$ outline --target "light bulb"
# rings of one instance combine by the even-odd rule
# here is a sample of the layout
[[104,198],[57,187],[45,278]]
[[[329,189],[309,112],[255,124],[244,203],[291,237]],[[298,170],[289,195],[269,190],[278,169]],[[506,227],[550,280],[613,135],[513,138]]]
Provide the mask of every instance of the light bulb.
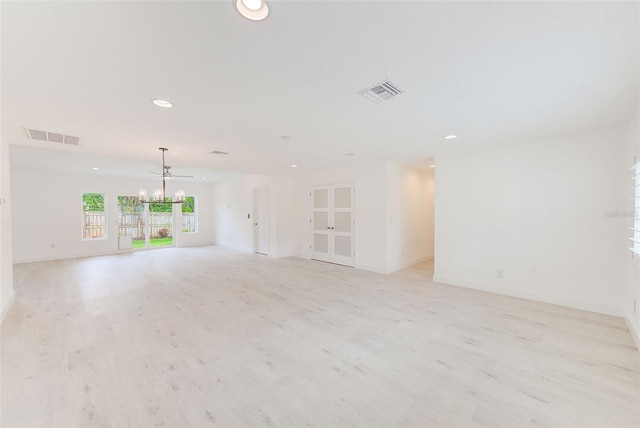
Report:
[[262,0],[242,0],[242,2],[246,8],[247,8],[254,11],[259,10],[262,5]]

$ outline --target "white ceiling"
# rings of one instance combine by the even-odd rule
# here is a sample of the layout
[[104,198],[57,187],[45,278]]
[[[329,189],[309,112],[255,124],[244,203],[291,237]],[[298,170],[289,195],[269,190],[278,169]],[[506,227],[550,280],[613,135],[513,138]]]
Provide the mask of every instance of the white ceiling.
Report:
[[[380,159],[420,163],[452,144],[466,147],[531,140],[591,129],[626,121],[639,104],[639,2],[450,2],[270,1],[270,16],[264,22],[252,22],[239,16],[231,0],[218,2],[2,2],[2,138],[12,144],[52,148],[48,150],[12,149],[12,166],[41,165],[42,169],[60,162],[88,169],[100,161],[121,175],[147,170],[160,162],[159,146],[168,147],[167,162],[175,173],[203,175],[210,169],[293,175]],[[21,126],[81,136],[82,146],[62,149],[54,143],[29,143],[24,136]],[[378,105],[358,95],[359,91],[389,77],[407,92]],[[170,111],[153,106],[151,98],[164,98],[176,104]],[[209,155],[213,149],[231,152],[224,158]],[[459,133],[459,140],[445,141],[443,135]]]

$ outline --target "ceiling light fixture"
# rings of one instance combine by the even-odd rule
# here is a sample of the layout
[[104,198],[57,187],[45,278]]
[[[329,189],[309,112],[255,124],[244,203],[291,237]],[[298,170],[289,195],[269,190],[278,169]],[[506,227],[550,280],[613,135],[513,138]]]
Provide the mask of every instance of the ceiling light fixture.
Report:
[[98,170],[101,168],[97,167],[93,167],[92,170]]
[[173,200],[167,200],[166,195],[166,178],[168,178],[164,172],[169,170],[165,164],[165,153],[168,149],[162,147],[158,149],[162,151],[162,188],[154,191],[152,198],[148,198],[146,189],[141,189],[139,192],[139,199],[141,203],[155,203],[172,204],[183,203],[185,199],[185,194],[184,190],[180,190],[176,191]]
[[240,14],[246,18],[250,20],[256,21],[260,21],[266,18],[268,14],[269,10],[264,0],[236,0],[236,7]]
[[432,164],[431,163],[430,168],[435,168],[435,166],[436,165]]
[[289,166],[292,168],[298,168],[298,165],[297,164],[293,164]]
[[154,105],[164,108],[172,108],[173,106],[174,105],[170,102],[165,100],[159,99],[153,99],[152,101]]
[[458,135],[452,134],[445,136],[444,138],[448,140],[450,139],[454,139],[458,138]]

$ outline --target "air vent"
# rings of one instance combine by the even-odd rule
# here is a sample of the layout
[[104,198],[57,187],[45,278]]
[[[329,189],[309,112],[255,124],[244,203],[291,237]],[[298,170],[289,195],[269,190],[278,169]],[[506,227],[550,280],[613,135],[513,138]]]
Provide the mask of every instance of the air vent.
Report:
[[215,156],[225,156],[229,154],[228,152],[218,151],[213,151],[209,153]]
[[50,132],[27,128],[24,128],[26,136],[30,139],[70,145],[79,146],[80,138],[76,136],[72,136],[59,133]]
[[404,92],[403,90],[398,87],[395,83],[389,80],[386,80],[372,87],[366,89],[360,92],[360,96],[361,95],[377,103],[390,99]]
[[79,137],[74,136],[64,135],[64,144],[75,145],[79,145]]

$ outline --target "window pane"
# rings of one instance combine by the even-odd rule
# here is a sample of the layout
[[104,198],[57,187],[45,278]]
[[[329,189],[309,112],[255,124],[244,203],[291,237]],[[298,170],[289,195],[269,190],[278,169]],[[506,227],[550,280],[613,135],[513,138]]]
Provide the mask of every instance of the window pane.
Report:
[[351,232],[351,212],[335,212],[334,216],[335,232]]
[[[173,246],[173,204],[169,203],[151,203],[149,206],[149,215],[148,219],[149,223],[149,228],[150,246]],[[172,198],[166,198],[169,202]]]
[[326,189],[317,189],[313,191],[314,197],[314,208],[317,208],[324,209],[328,208],[328,190]]
[[334,192],[334,208],[351,208],[351,187],[345,187],[343,188],[336,188]]
[[182,231],[184,233],[193,233],[197,232],[197,217],[196,200],[195,196],[186,196],[183,204],[182,202],[182,220],[183,218]]
[[328,213],[326,212],[314,212],[313,215],[313,224],[314,230],[321,230],[326,231],[328,228]]
[[82,195],[83,223],[83,239],[87,240],[94,239],[101,239],[106,237],[105,195],[102,193],[85,193]]
[[132,242],[133,248],[141,248],[145,246],[145,215],[144,204],[140,203],[138,196],[118,196],[118,201],[119,231],[118,229],[119,235],[128,235],[132,236]]
[[314,251],[324,253],[328,253],[329,248],[328,239],[328,235],[322,234],[314,234]]
[[334,253],[337,255],[347,257],[351,257],[351,238],[344,236],[335,236],[334,245]]

